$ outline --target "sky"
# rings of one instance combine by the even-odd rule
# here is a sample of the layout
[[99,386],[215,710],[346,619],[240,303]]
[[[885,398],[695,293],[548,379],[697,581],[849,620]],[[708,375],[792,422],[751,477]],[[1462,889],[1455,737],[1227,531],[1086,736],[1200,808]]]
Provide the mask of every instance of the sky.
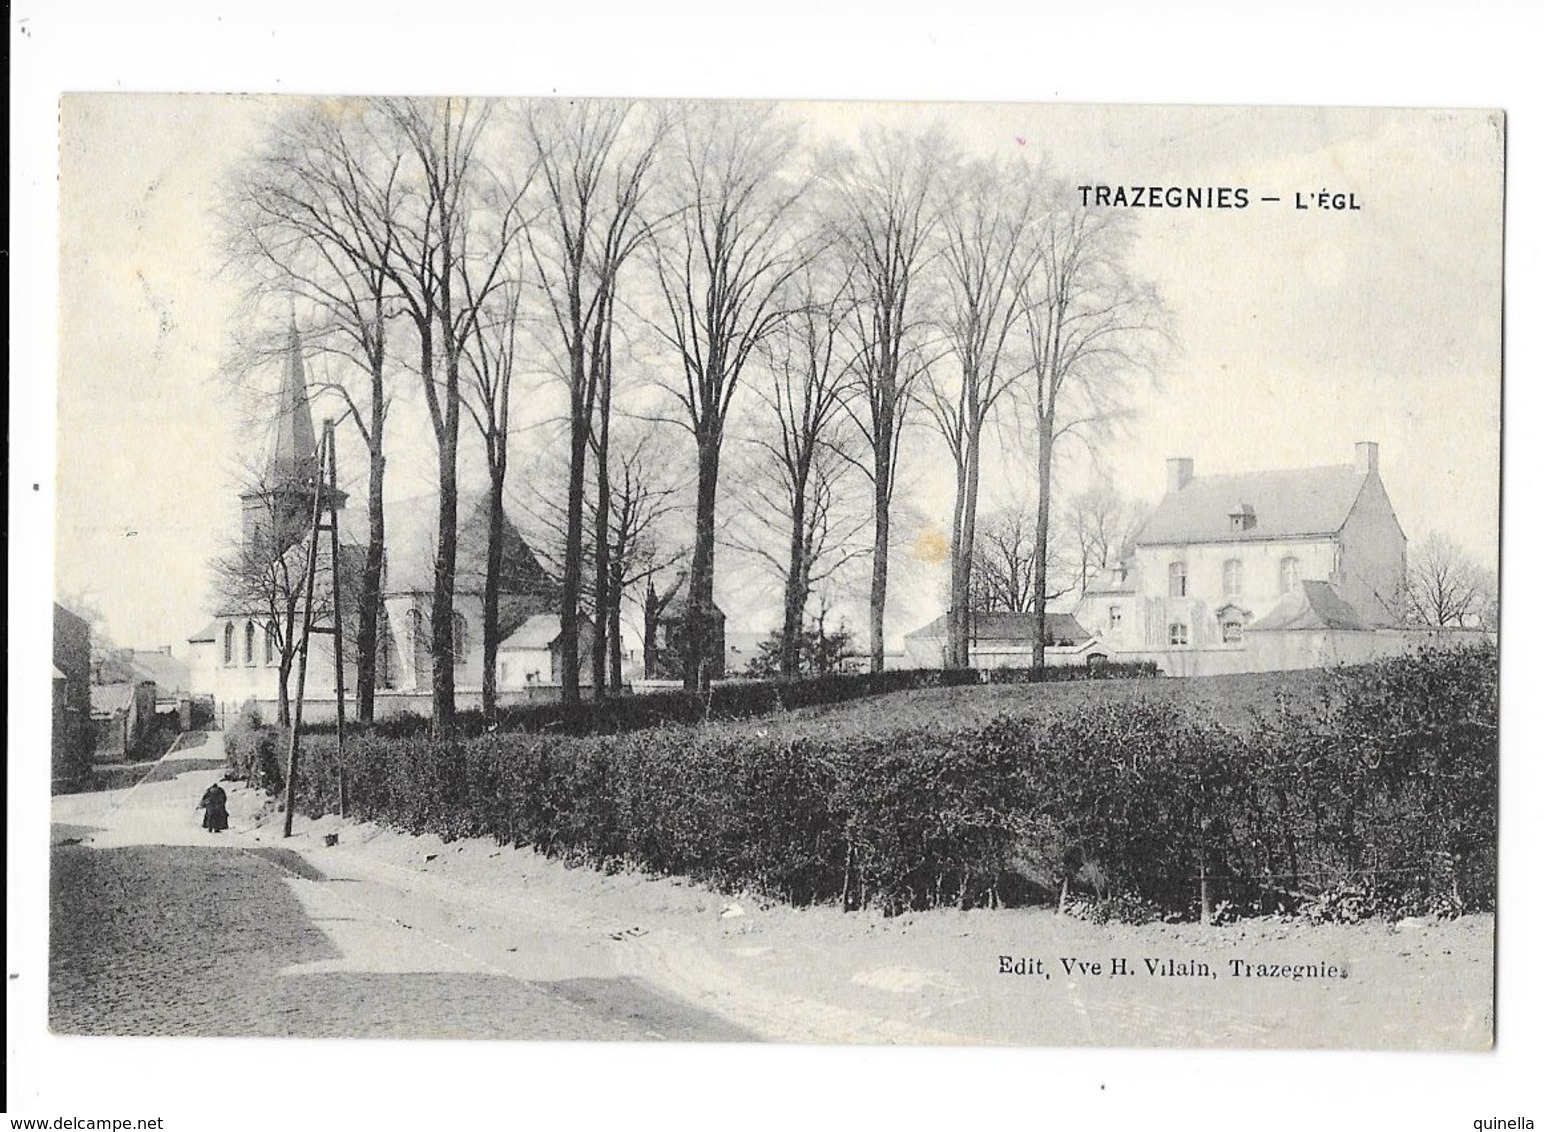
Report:
[[[1173,315],[1177,348],[1161,373],[1132,387],[1132,420],[1097,452],[1117,488],[1138,499],[1157,499],[1167,456],[1193,457],[1198,474],[1350,462],[1355,441],[1377,440],[1390,497],[1412,542],[1438,529],[1491,569],[1497,557],[1500,417],[1501,144],[1499,119],[1481,112],[863,103],[786,103],[811,140],[852,140],[866,124],[947,126],[965,151],[1049,167],[1069,185],[1245,187],[1253,200],[1246,210],[1128,210],[1134,228],[1131,272],[1155,283]],[[100,609],[108,635],[122,645],[180,648],[210,613],[208,564],[236,529],[236,488],[256,441],[242,426],[242,403],[219,373],[228,336],[242,330],[237,276],[221,268],[218,187],[262,134],[279,101],[259,97],[104,95],[66,98],[60,120],[60,281],[56,570],[58,594]],[[916,414],[902,475],[915,520],[898,534],[890,627],[897,637],[940,613],[946,586],[935,553],[953,502],[944,448]],[[732,553],[719,592],[734,628],[762,630],[774,623],[776,600],[769,579],[735,566]],[[989,457],[983,511],[1033,497],[1019,446],[1008,428]],[[400,452],[427,449],[421,396],[407,388],[393,411]],[[427,468],[399,457],[386,487],[390,499],[430,490]],[[854,567],[834,603],[861,627],[867,569]],[[1296,193],[1355,192],[1358,212],[1295,208]],[[1077,462],[1058,473],[1071,485],[1088,474]],[[359,480],[345,448],[344,480]]]

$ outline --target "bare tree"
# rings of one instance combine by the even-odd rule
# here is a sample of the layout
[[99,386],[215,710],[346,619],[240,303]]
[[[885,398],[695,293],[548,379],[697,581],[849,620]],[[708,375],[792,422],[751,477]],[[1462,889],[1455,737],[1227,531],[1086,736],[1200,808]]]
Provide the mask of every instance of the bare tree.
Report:
[[963,169],[964,188],[956,194],[941,224],[941,274],[948,292],[942,327],[955,364],[929,366],[922,400],[953,458],[956,486],[950,549],[951,578],[945,663],[953,668],[969,666],[969,603],[984,430],[1003,396],[1022,375],[1024,362],[1010,338],[1018,323],[1014,289],[1033,248],[1026,245],[1041,204],[1027,170],[1008,170],[996,162],[979,161]]
[[[241,650],[242,663],[276,665],[277,722],[284,728],[291,722],[290,677],[306,631],[303,621],[310,528],[299,530],[285,496],[255,476],[248,497],[264,509],[256,521],[251,521],[240,542],[215,559],[212,565],[217,591],[224,611],[248,618],[248,629],[228,647]],[[313,592],[313,621],[322,625],[333,618],[331,540],[323,539],[318,548],[317,575]],[[339,588],[345,617],[359,597],[357,560],[350,570],[349,547],[345,547]]]
[[730,409],[746,368],[761,343],[786,320],[785,290],[790,279],[809,260],[810,250],[797,238],[795,209],[803,190],[783,172],[796,143],[794,129],[776,120],[774,108],[705,103],[688,112],[678,133],[681,177],[675,188],[681,207],[656,240],[656,264],[665,318],[655,323],[681,367],[681,381],[667,388],[683,407],[697,455],[694,546],[690,568],[683,682],[688,689],[705,690],[708,679],[704,640],[714,605],[716,517],[721,452]]
[[1482,624],[1486,610],[1486,579],[1480,568],[1445,534],[1434,530],[1411,550],[1407,571],[1407,595],[1409,614],[1419,624],[1440,628],[1465,627]]
[[1123,496],[1107,478],[1100,478],[1068,501],[1063,521],[1070,530],[1077,555],[1077,589],[1081,593],[1098,573],[1114,566],[1130,553],[1136,536],[1151,511],[1149,505]]
[[458,463],[461,406],[460,366],[479,311],[504,278],[504,264],[523,226],[518,209],[524,186],[496,186],[486,165],[478,160],[478,147],[492,114],[489,104],[455,99],[395,99],[379,104],[405,144],[403,221],[394,230],[387,270],[419,339],[419,374],[435,440],[438,462],[439,506],[430,625],[432,665],[432,728],[436,735],[449,735],[454,723],[454,603],[458,524]]
[[504,497],[508,466],[510,425],[510,394],[518,370],[521,281],[517,272],[493,291],[472,320],[472,332],[468,345],[468,360],[471,380],[464,395],[466,406],[484,442],[484,454],[489,483],[489,527],[484,571],[481,676],[483,713],[491,720],[496,705],[501,593],[506,522]]
[[[1018,506],[997,511],[984,518],[975,544],[969,607],[975,612],[1032,612],[1037,591],[1036,510],[1033,506]],[[1054,534],[1048,541],[1047,570],[1044,589],[1049,599],[1053,600],[1074,591],[1077,585],[1077,564],[1065,561]]]
[[912,290],[928,259],[930,236],[938,221],[950,155],[948,142],[940,129],[916,136],[899,131],[873,130],[865,133],[856,152],[837,152],[827,159],[823,182],[833,198],[829,207],[836,241],[854,272],[854,303],[851,332],[861,393],[854,401],[853,416],[867,443],[871,460],[865,468],[873,486],[874,528],[869,622],[871,669],[883,671],[891,512],[900,442],[915,383],[926,366]]
[[[650,231],[641,210],[663,135],[663,117],[636,124],[631,104],[590,102],[532,104],[526,109],[525,131],[536,152],[545,221],[527,230],[533,265],[561,338],[568,398],[569,449],[561,601],[562,694],[565,702],[576,703],[580,698],[579,645],[580,604],[585,572],[585,496],[587,455],[594,446],[600,461],[600,494],[609,492],[609,416],[612,391],[612,333],[619,271]],[[594,576],[597,582],[610,569],[598,554]],[[595,429],[597,404],[608,421],[598,435]],[[598,512],[603,517],[610,508],[604,501]]]
[[1159,349],[1167,340],[1167,315],[1154,288],[1134,278],[1125,263],[1129,232],[1113,217],[1101,211],[1073,207],[1065,187],[1054,196],[1065,203],[1035,227],[1034,254],[1025,259],[1015,288],[1026,335],[1030,363],[1020,400],[1026,412],[1036,455],[1038,506],[1036,521],[1033,612],[1037,621],[1032,663],[1043,668],[1053,463],[1057,443],[1074,434],[1086,439],[1108,429],[1125,411],[1125,399],[1135,377],[1156,375]]
[[608,577],[603,614],[606,625],[606,676],[611,691],[620,691],[622,684],[621,624],[624,601],[658,572],[670,568],[684,556],[684,551],[672,548],[665,540],[665,526],[681,508],[682,471],[656,427],[644,425],[618,441],[609,499],[609,536]]
[[390,400],[387,374],[388,326],[396,312],[387,265],[402,199],[401,170],[405,147],[396,132],[386,127],[377,108],[366,107],[356,115],[342,115],[311,105],[279,118],[261,147],[240,164],[223,205],[228,263],[242,274],[250,300],[285,298],[306,311],[307,337],[319,349],[342,360],[346,371],[321,385],[343,399],[368,457],[367,504],[369,531],[359,592],[357,716],[365,724],[373,720],[384,548],[385,427]]
[[837,432],[846,415],[846,399],[852,392],[851,359],[841,356],[842,327],[851,306],[850,279],[822,279],[808,272],[799,281],[797,308],[785,324],[764,342],[762,354],[770,376],[762,395],[769,420],[752,440],[768,457],[771,475],[758,466],[748,486],[755,503],[750,512],[765,527],[784,526],[786,552],[781,559],[754,541],[748,549],[772,562],[783,583],[783,618],[779,670],[790,680],[800,674],[805,610],[813,585],[851,559],[850,542],[842,541],[838,561],[831,561],[837,537],[854,535],[838,517],[836,487],[844,465],[835,458],[833,445],[841,446]]

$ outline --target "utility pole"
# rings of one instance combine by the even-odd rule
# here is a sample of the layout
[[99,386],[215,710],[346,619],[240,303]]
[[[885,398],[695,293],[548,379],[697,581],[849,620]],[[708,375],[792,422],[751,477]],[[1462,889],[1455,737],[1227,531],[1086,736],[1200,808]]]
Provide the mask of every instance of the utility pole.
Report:
[[[346,814],[347,794],[343,755],[345,711],[342,665],[342,621],[336,475],[336,446],[334,421],[327,420],[318,449],[311,531],[307,554],[306,585],[297,673],[297,686],[287,764],[284,838],[292,835],[301,730],[310,637],[315,632],[329,633],[333,638],[335,689],[337,716],[337,756],[340,816]],[[330,532],[333,616],[331,626],[316,626],[313,617],[318,545],[323,530]]]

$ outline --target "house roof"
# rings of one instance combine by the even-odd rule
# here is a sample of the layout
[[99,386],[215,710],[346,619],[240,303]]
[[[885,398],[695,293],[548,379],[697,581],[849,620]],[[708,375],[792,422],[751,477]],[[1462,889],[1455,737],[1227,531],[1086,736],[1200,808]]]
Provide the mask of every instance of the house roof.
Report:
[[164,652],[122,649],[109,654],[98,667],[96,679],[102,684],[154,682],[161,692],[183,692],[189,688],[189,670],[185,664]]
[[[971,638],[976,643],[997,642],[1013,644],[1030,644],[1033,640],[1034,615],[1030,613],[1004,612],[979,612],[972,615]],[[1060,641],[1079,642],[1089,639],[1091,635],[1070,613],[1047,612],[1045,616],[1045,635],[1048,642]],[[944,614],[907,637],[942,638],[947,636],[948,615]]]
[[1246,631],[1298,631],[1332,629],[1345,630],[1365,630],[1369,628],[1354,609],[1341,598],[1330,583],[1321,581],[1303,581],[1298,591],[1285,596],[1267,615],[1246,627]]
[[198,643],[213,642],[218,639],[219,625],[219,620],[211,620],[204,628],[191,635],[187,639],[189,643]]
[[550,648],[557,643],[561,633],[561,617],[556,614],[538,614],[525,619],[500,640],[500,648],[509,648],[541,650]]
[[[1167,493],[1136,537],[1137,545],[1167,545],[1212,542],[1234,542],[1334,534],[1341,529],[1371,473],[1345,465],[1194,477],[1180,490]],[[1248,507],[1253,509],[1255,524],[1244,530],[1234,530],[1230,516]]]
[[141,683],[127,682],[104,684],[93,684],[90,690],[92,713],[110,714],[130,707],[134,701],[135,693]]

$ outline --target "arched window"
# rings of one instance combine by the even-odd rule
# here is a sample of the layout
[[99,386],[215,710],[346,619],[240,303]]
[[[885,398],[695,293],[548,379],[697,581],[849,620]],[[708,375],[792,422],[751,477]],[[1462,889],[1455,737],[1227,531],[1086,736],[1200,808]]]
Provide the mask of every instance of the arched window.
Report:
[[1183,622],[1174,622],[1169,625],[1169,645],[1174,646],[1183,646],[1188,645],[1188,625]]
[[1176,560],[1169,565],[1169,597],[1180,598],[1187,596],[1188,582],[1186,562]]
[[245,623],[244,636],[244,645],[243,658],[244,664],[250,666],[254,664],[255,658],[255,646],[256,628],[253,622],[249,621]]
[[223,649],[223,663],[228,666],[234,664],[234,644],[235,630],[234,623],[227,623],[224,628]]
[[1289,594],[1297,591],[1300,583],[1299,574],[1299,563],[1297,558],[1289,556],[1282,559],[1280,565],[1280,594]]
[[456,665],[464,664],[467,660],[468,626],[465,617],[458,612],[452,612],[453,660]]
[[264,665],[273,666],[276,661],[276,647],[278,635],[277,626],[270,621],[265,627],[264,640]]
[[1224,565],[1224,593],[1228,596],[1237,596],[1241,594],[1243,589],[1243,571],[1242,562],[1237,559],[1228,559]]

